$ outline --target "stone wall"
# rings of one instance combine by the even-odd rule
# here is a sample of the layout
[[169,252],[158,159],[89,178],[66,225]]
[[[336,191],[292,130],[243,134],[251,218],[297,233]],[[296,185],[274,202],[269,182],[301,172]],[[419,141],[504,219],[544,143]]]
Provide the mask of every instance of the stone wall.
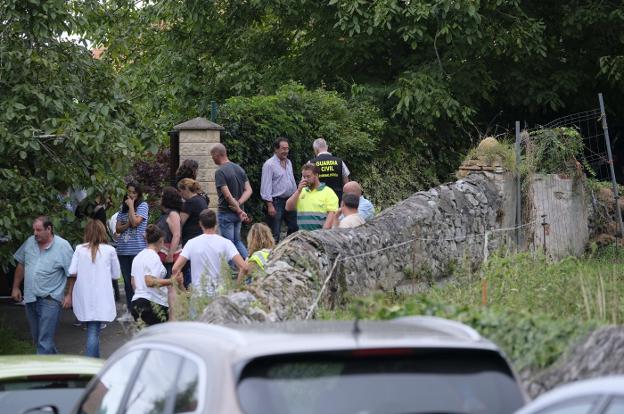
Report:
[[[365,295],[378,290],[412,292],[424,290],[433,282],[449,276],[453,268],[459,264],[477,267],[488,253],[504,245],[509,233],[495,231],[513,223],[515,217],[514,203],[508,174],[472,173],[464,179],[415,194],[392,207],[385,210],[371,221],[355,229],[320,230],[311,232],[297,232],[288,238],[275,249],[267,266],[267,277],[253,285],[248,295],[234,294],[214,302],[206,309],[202,319],[213,322],[228,321],[304,319],[334,267],[334,271],[321,298],[325,306],[341,302],[346,295]],[[237,315],[233,320],[229,318],[233,313]]]
[[526,390],[532,398],[561,384],[568,383],[580,380],[610,375],[624,375],[624,326],[609,326],[595,330],[569,349],[553,366],[526,381]]

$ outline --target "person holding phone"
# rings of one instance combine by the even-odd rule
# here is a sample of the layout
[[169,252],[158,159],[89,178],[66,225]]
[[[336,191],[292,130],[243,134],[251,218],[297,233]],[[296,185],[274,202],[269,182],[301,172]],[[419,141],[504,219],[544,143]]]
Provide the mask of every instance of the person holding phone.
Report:
[[302,168],[302,178],[295,192],[286,202],[286,211],[296,211],[297,215],[297,223],[300,230],[307,230],[330,229],[338,207],[338,198],[333,190],[324,183],[319,181],[320,167],[308,161]]
[[137,182],[129,182],[126,187],[127,192],[117,217],[116,228],[116,233],[119,234],[116,248],[124,283],[124,289],[126,296],[127,312],[118,319],[123,321],[128,320],[132,320],[132,316],[130,315],[131,301],[134,294],[134,290],[131,284],[131,270],[134,257],[146,247],[145,234],[149,211],[148,205],[143,199],[142,188]]

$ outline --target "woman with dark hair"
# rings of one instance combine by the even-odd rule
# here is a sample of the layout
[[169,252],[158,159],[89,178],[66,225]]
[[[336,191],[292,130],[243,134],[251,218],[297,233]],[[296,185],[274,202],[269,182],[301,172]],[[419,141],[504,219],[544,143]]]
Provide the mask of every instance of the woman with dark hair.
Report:
[[108,236],[104,225],[98,220],[90,219],[85,227],[84,244],[78,246],[73,255],[69,270],[68,290],[63,303],[64,308],[72,307],[76,318],[81,322],[86,323],[87,331],[86,354],[88,356],[99,358],[99,334],[103,323],[114,321],[116,314],[116,309],[111,279],[118,279],[121,272],[119,262],[114,248],[107,244]]
[[169,186],[162,189],[160,208],[162,213],[156,224],[164,233],[164,244],[163,248],[159,253],[167,271],[167,277],[171,276],[171,270],[174,262],[181,249],[181,227],[180,212],[182,209],[182,200],[178,192],[175,188]]
[[[134,294],[130,279],[133,258],[146,247],[146,242],[144,236],[148,218],[149,210],[148,205],[143,199],[142,194],[142,190],[139,184],[135,182],[131,182],[126,185],[127,192],[117,217],[116,232],[119,236],[117,240],[117,253],[124,282],[124,287],[128,312],[131,310],[131,300]],[[132,317],[127,313],[120,318],[122,320],[128,320]]]
[[190,159],[185,159],[178,168],[176,172],[176,178],[175,187],[183,178],[190,178],[196,181],[197,177],[198,165],[197,161]]
[[[191,239],[204,233],[199,224],[199,215],[205,209],[209,207],[204,197],[200,195],[201,188],[198,182],[189,178],[184,178],[178,184],[178,189],[181,196],[184,200],[183,208],[180,214],[182,228],[181,235],[183,246]],[[187,287],[191,282],[190,261],[185,267],[183,271],[184,275],[184,286]]]
[[147,226],[145,237],[148,243],[147,247],[136,256],[132,264],[132,284],[135,290],[132,300],[132,315],[136,321],[141,321],[147,325],[152,325],[167,321],[169,306],[169,293],[172,283],[172,279],[166,279],[166,270],[161,261],[158,254],[164,243],[164,234],[157,225],[151,225]]
[[[193,180],[197,180],[197,175],[199,166],[196,160],[190,159],[185,159],[179,167],[176,172],[176,176],[175,183],[172,185],[177,188],[181,180],[188,178]],[[197,193],[201,196],[206,200],[206,204],[209,205],[210,201],[209,196],[204,192],[200,191]]]

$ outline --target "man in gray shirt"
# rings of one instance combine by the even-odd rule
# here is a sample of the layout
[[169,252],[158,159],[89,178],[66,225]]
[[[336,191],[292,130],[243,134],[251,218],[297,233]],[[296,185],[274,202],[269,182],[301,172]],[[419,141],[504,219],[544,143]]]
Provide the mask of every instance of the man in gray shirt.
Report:
[[275,242],[278,243],[280,238],[282,218],[286,222],[288,235],[298,230],[295,212],[289,212],[285,210],[285,204],[287,199],[296,191],[297,187],[295,180],[291,161],[288,159],[289,149],[289,143],[287,139],[283,137],[278,137],[273,144],[274,151],[274,155],[265,162],[262,169],[261,184],[260,194],[262,199],[266,204],[267,212],[266,220],[272,232]]
[[242,207],[249,198],[253,192],[244,169],[237,164],[232,162],[228,159],[226,149],[223,144],[217,143],[211,149],[211,156],[218,168],[215,173],[215,180],[218,196],[218,212],[217,217],[221,235],[233,242],[243,259],[247,259],[248,251],[240,238],[241,224],[249,218]]

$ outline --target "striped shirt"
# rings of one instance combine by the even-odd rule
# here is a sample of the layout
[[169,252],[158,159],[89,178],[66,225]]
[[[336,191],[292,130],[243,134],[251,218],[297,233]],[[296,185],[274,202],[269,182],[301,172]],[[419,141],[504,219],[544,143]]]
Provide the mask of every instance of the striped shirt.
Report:
[[[147,202],[141,202],[136,210],[137,215],[143,218],[140,224],[136,227],[130,227],[121,234],[117,240],[117,254],[123,256],[134,256],[147,247],[144,235],[147,225],[149,209]],[[128,212],[123,213],[120,209],[117,218],[117,222],[123,223],[128,222]]]
[[296,205],[297,215],[297,223],[300,230],[312,230],[321,229],[325,222],[328,213],[338,211],[338,198],[333,190],[328,186],[321,182],[318,188],[311,190],[307,187],[302,190]]

